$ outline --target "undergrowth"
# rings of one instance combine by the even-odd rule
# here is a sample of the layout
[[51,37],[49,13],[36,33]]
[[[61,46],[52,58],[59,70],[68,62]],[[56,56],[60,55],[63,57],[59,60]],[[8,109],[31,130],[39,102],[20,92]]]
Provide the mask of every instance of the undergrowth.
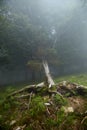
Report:
[[[72,112],[65,112],[65,108],[69,107],[69,101],[68,97],[69,95],[70,94],[66,93],[63,98],[59,95],[57,94],[49,95],[47,88],[44,88],[40,90],[39,89],[37,94],[32,94],[31,99],[30,101],[30,97],[29,97],[25,99],[17,99],[13,97],[6,99],[7,95],[14,91],[13,88],[10,88],[5,91],[6,92],[1,93],[0,98],[0,129],[3,130],[16,130],[18,126],[22,127],[24,126],[23,130],[86,130],[87,128],[87,97],[81,97],[79,98],[83,98],[84,102],[83,107],[81,106],[78,107],[82,107],[81,111],[78,111],[78,109]],[[76,82],[78,78],[78,81],[78,82],[82,84],[84,82],[82,81],[79,82],[79,80],[84,77],[86,76],[77,76],[77,79],[75,76],[63,78],[58,79],[58,81],[66,80],[67,79],[71,81]],[[73,100],[76,97],[72,97]],[[86,81],[83,85],[85,84],[86,86]],[[14,121],[13,125],[12,122],[12,121]],[[76,95],[77,97],[78,99],[78,95]],[[53,92],[55,89],[54,87]],[[86,78],[83,79],[86,80]]]

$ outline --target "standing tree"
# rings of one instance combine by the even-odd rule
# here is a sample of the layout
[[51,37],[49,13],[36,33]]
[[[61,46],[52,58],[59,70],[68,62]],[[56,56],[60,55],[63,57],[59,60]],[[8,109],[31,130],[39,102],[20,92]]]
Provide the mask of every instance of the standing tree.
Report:
[[[47,37],[45,32],[41,32],[43,33],[41,34],[40,35],[38,39],[38,35],[37,33],[36,43],[35,41],[35,46],[34,50],[36,51],[33,52],[33,56],[32,61],[31,59],[28,63],[29,67],[33,69],[34,72],[36,67],[37,70],[37,68],[41,69],[42,65],[43,66],[45,74],[46,80],[44,83],[49,87],[54,86],[52,85],[56,85],[55,84],[52,78],[49,67],[48,62],[52,64],[58,63],[57,62],[57,58],[55,58],[56,56],[56,50],[54,49],[52,44],[49,38]],[[45,36],[44,38],[42,34],[44,33],[44,37]],[[50,46],[49,44],[50,42]]]

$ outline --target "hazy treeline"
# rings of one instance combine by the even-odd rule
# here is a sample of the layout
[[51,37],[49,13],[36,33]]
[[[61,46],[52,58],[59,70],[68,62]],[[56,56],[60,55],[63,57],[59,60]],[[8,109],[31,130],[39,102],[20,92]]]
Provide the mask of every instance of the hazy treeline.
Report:
[[[70,74],[80,72],[85,72],[87,69],[87,35],[86,37],[87,31],[87,6],[86,1],[78,0],[51,0],[53,1],[47,0],[14,0],[1,0],[0,3],[0,84],[14,83],[17,82],[39,80],[41,76],[42,78],[43,73],[42,68],[39,67],[37,63],[34,67],[34,65],[38,60],[41,64],[41,59],[46,59],[49,63],[51,68],[52,74],[55,76],[59,76],[65,74]],[[31,65],[27,63],[29,63],[29,61],[33,61]]]

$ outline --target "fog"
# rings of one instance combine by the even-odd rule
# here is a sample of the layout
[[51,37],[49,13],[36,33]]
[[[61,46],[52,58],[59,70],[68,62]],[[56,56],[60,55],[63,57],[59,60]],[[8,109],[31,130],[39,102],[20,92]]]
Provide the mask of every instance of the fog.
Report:
[[[6,5],[6,8],[4,9],[1,8],[0,11],[10,22],[15,24],[15,28],[18,28],[20,33],[22,29],[22,31],[26,33],[21,35],[20,36],[24,37],[23,40],[25,39],[24,44],[21,44],[20,39],[18,47],[19,46],[27,51],[25,52],[28,53],[28,49],[33,42],[30,41],[32,41],[31,37],[30,40],[27,35],[27,28],[28,26],[32,28],[32,26],[38,30],[44,31],[46,35],[45,36],[49,38],[49,46],[51,46],[55,49],[57,50],[57,55],[64,63],[64,67],[62,64],[62,70],[60,70],[61,66],[61,64],[59,70],[57,70],[57,74],[67,74],[68,72],[71,73],[76,71],[77,73],[82,67],[85,72],[87,68],[87,4],[85,0],[36,0],[7,0],[9,1],[4,0],[4,4]],[[16,37],[19,37],[19,34],[17,35],[16,33]],[[23,80],[23,76],[20,80],[20,81]],[[6,73],[5,75],[7,75],[7,70]],[[56,72],[54,69],[54,73]],[[24,36],[25,34],[26,36],[26,37]],[[68,61],[68,66],[67,64]],[[24,74],[24,69],[23,72]],[[12,71],[11,74],[12,76]]]
[[[27,0],[12,0],[8,1],[9,10],[10,11],[9,15],[13,15],[15,11],[16,12],[20,15],[22,13],[27,17],[25,18],[29,18],[30,22],[32,22],[38,26],[38,27],[43,28],[46,30],[49,36],[54,38],[54,43],[56,40],[56,44],[59,44],[58,40],[59,41],[61,41],[61,38],[66,37],[67,40],[63,42],[67,43],[66,42],[71,38],[71,40],[73,40],[72,44],[74,43],[78,43],[78,48],[81,49],[81,55],[84,55],[86,58],[86,52],[87,46],[86,41],[87,43],[87,11],[86,2],[84,8],[83,6],[85,1],[79,0],[36,0],[38,1],[32,0],[33,1]],[[57,41],[56,39],[57,36]]]
[[[52,35],[57,35],[57,37],[59,37],[65,33],[69,33],[69,34],[73,32],[73,35],[75,31],[76,35],[78,35],[78,38],[75,37],[75,39],[79,40],[80,37],[83,42],[86,42],[82,39],[86,40],[87,21],[86,14],[87,16],[86,5],[85,3],[85,7],[82,6],[84,2],[85,1],[79,0],[36,0],[38,1],[32,0],[33,1],[27,0],[8,0],[7,3],[9,7],[8,13],[8,17],[14,18],[14,12],[18,13],[19,17],[22,13],[23,14],[27,17],[25,18],[28,19],[39,27],[41,28],[45,28],[46,32],[47,31],[52,38]],[[78,25],[78,29],[76,31],[76,29]],[[74,36],[73,37],[74,39]]]

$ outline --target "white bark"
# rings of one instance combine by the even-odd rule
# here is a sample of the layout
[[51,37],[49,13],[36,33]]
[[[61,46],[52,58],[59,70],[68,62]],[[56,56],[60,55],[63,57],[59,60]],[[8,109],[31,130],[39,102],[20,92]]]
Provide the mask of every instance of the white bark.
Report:
[[48,83],[49,88],[53,86],[54,84],[55,86],[55,84],[51,76],[49,68],[47,61],[43,61],[43,65],[45,72],[47,80],[47,85]]

